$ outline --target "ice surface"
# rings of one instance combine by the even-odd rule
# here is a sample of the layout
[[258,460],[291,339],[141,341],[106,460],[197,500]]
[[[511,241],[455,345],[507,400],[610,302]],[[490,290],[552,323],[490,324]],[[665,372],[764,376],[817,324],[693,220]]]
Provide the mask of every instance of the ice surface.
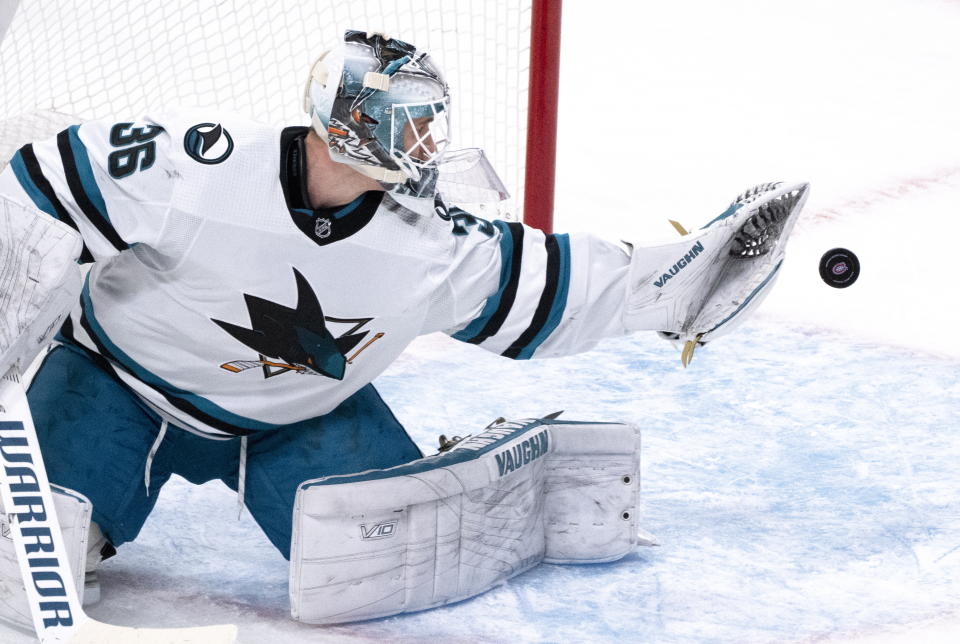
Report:
[[[743,330],[698,352],[690,369],[681,369],[678,352],[648,334],[611,341],[586,355],[515,364],[442,337],[421,338],[376,384],[424,449],[432,448],[437,435],[473,432],[497,416],[527,417],[564,409],[568,419],[632,421],[644,427],[643,524],[661,543],[613,564],[577,567],[541,566],[474,600],[422,613],[333,628],[301,626],[287,617],[286,566],[246,513],[238,521],[234,495],[217,483],[195,488],[176,478],[165,489],[140,539],[102,566],[103,601],[89,611],[94,617],[126,625],[172,626],[230,621],[239,624],[243,643],[504,641],[771,642],[796,641],[927,642],[960,640],[960,379],[960,344],[954,243],[960,228],[960,85],[960,4],[943,0],[702,1],[678,3],[565,3],[557,230],[588,230],[617,239],[673,236],[667,217],[691,226],[709,219],[746,186],[774,179],[811,180],[813,192],[775,292]],[[859,283],[844,291],[829,289],[816,274],[819,255],[837,245],[857,251],[864,267]],[[1,632],[3,642],[29,642],[28,636]]]
[[568,418],[633,421],[644,426],[644,527],[658,536],[661,547],[644,549],[615,564],[576,567],[542,566],[474,600],[423,613],[334,628],[306,627],[286,618],[286,567],[246,514],[237,522],[234,496],[219,484],[196,488],[176,479],[168,485],[140,540],[102,567],[104,600],[90,611],[96,618],[122,624],[177,625],[230,621],[240,624],[243,642],[366,641],[597,641],[718,642],[787,641],[850,637],[953,612],[960,603],[960,516],[954,420],[960,401],[955,361],[853,339],[839,334],[758,322],[743,330],[744,342],[719,342],[698,354],[691,368],[683,371],[676,354],[655,338],[625,338],[578,357],[509,365],[475,348],[432,337],[421,340],[380,383],[380,389],[422,445],[429,446],[437,432],[473,431],[506,408],[524,416],[565,409]]

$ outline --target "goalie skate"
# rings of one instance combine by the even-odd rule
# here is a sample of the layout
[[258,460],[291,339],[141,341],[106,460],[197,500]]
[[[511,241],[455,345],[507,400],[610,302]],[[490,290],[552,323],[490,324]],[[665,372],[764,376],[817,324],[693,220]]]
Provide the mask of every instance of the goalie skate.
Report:
[[682,241],[653,247],[636,247],[633,252],[624,321],[629,330],[647,329],[660,331],[661,335],[683,344],[682,363],[687,366],[696,346],[728,333],[741,323],[768,293],[778,274],[783,260],[786,241],[807,198],[809,184],[766,183],[755,186],[737,197],[724,212],[695,233],[688,234],[675,224],[685,235]]

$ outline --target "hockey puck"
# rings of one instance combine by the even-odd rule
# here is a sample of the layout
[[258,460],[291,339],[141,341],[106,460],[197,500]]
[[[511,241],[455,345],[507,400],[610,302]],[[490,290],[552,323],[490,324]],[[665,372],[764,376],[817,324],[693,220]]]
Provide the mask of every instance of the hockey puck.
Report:
[[835,248],[826,252],[821,258],[819,268],[820,275],[824,282],[833,288],[845,288],[850,286],[858,279],[860,272],[860,264],[858,258],[852,251],[842,248]]

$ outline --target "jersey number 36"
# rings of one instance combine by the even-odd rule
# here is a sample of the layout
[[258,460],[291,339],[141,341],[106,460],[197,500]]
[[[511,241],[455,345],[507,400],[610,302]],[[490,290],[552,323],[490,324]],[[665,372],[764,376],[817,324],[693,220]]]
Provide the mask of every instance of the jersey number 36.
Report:
[[118,123],[110,130],[110,142],[114,147],[121,148],[111,153],[108,157],[108,171],[112,178],[120,179],[149,168],[153,165],[156,159],[156,145],[153,140],[163,131],[162,127],[156,126],[134,127],[134,123]]

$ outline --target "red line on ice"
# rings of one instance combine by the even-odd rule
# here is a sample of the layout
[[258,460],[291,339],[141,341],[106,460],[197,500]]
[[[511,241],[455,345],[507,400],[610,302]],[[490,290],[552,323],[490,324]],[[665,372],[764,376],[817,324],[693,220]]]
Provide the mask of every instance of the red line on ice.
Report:
[[838,219],[851,211],[862,211],[878,204],[897,200],[929,190],[933,188],[942,187],[956,186],[960,177],[960,167],[952,167],[943,169],[926,176],[909,177],[880,188],[870,190],[861,195],[847,199],[834,206],[818,209],[802,220],[805,225],[812,225],[820,222]]

